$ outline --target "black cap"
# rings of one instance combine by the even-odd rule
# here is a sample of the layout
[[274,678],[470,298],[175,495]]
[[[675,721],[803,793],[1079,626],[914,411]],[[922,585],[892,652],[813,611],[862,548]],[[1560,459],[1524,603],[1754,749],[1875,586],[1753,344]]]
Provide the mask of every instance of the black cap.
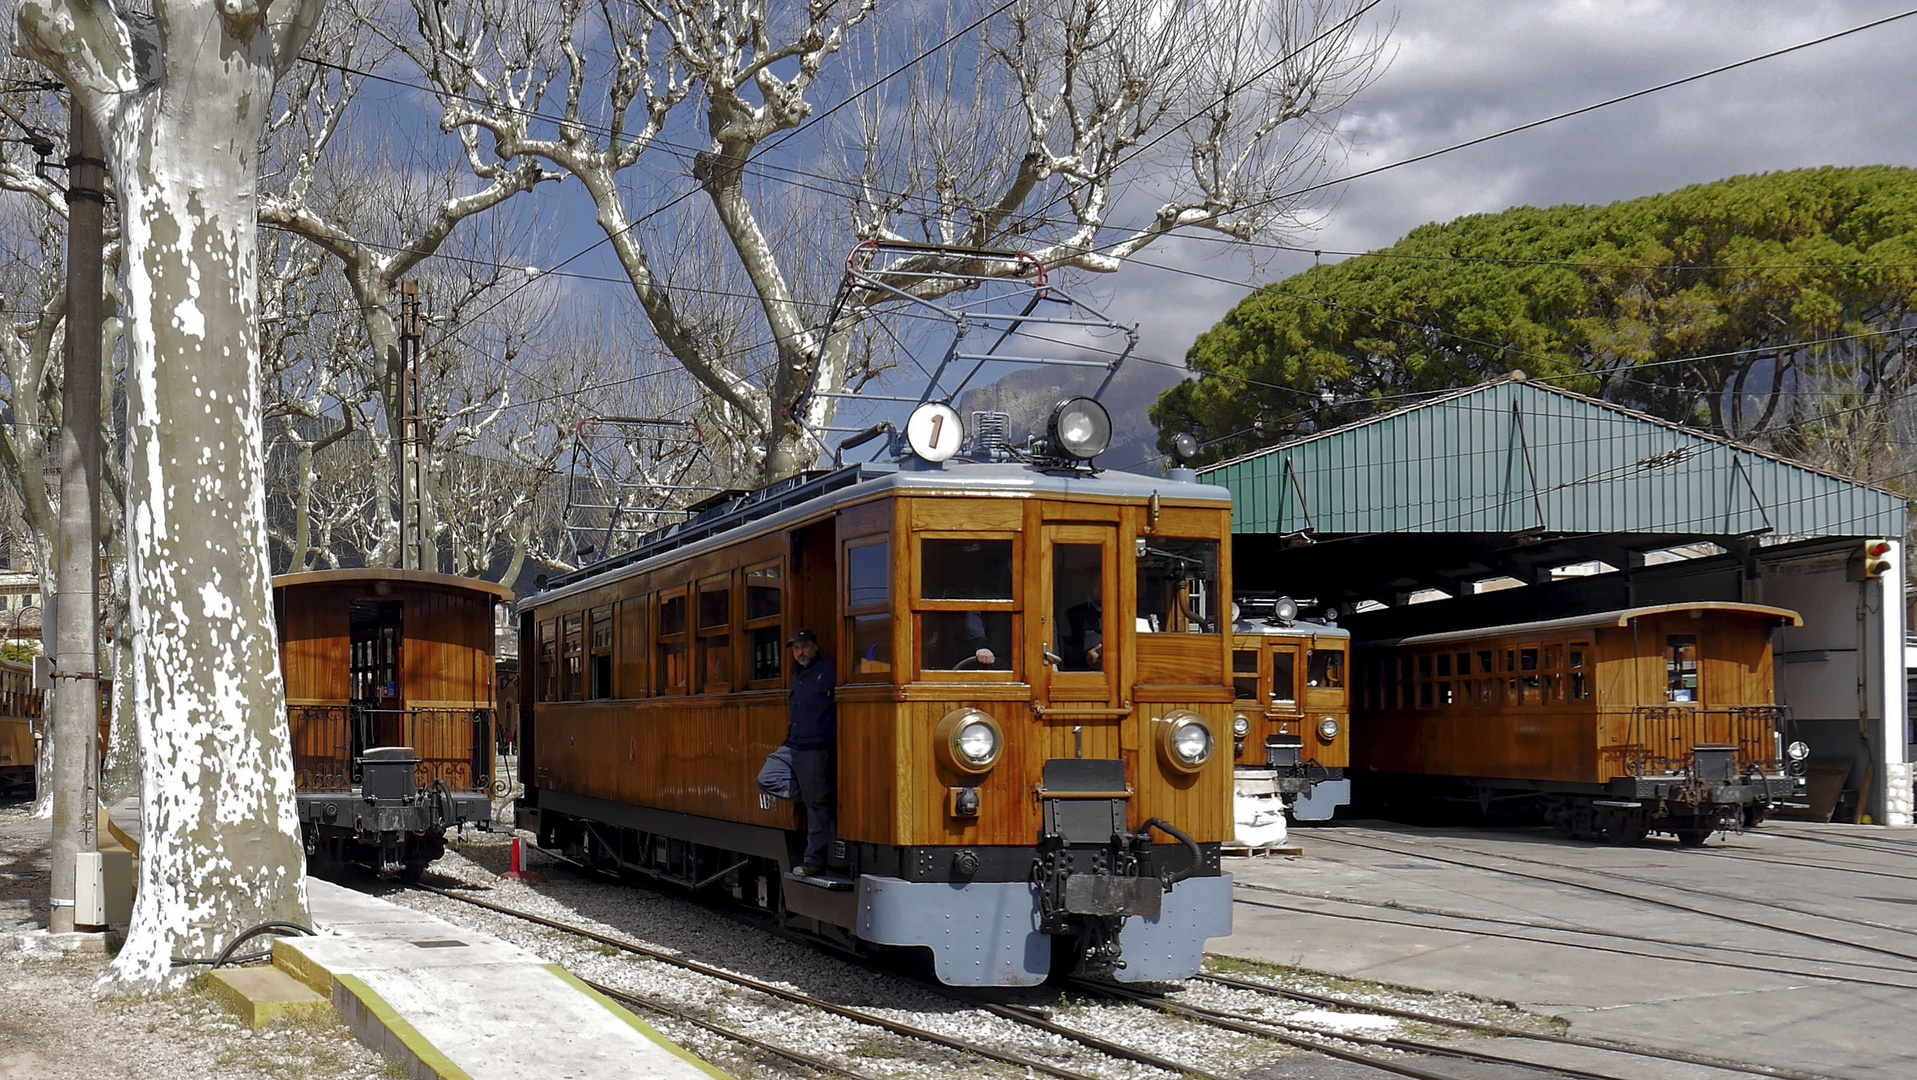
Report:
[[809,629],[799,629],[791,638],[787,643],[789,647],[803,642],[816,644],[818,640],[814,632]]

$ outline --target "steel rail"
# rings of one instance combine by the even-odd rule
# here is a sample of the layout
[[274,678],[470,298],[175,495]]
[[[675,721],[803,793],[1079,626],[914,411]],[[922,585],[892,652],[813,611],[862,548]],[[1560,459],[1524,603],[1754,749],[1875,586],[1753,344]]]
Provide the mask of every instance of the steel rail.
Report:
[[1194,979],[1228,987],[1331,1008],[1360,1011],[1504,1037],[1525,1039],[1690,1064],[1722,1070],[1774,1077],[1778,1080],[1840,1080],[1827,1074],[1805,1073],[1778,1067],[1712,1056],[1525,1029],[1483,1022],[1451,1018],[1404,1009],[1272,986],[1228,976],[1200,972]]
[[[1384,1045],[1385,1041],[1342,1033],[1328,1034],[1305,1034],[1309,1029],[1288,1026],[1267,1020],[1242,1019],[1214,1010],[1160,1000],[1144,993],[1110,985],[1081,983],[1084,988],[1111,996],[1128,998],[1146,1007],[1228,1030],[1273,1040],[1294,1047],[1419,1080],[1456,1080],[1455,1076],[1334,1045],[1333,1040],[1364,1045]],[[1518,1065],[1536,1070],[1580,1077],[1584,1080],[1625,1080],[1619,1077],[1574,1072],[1563,1068],[1510,1059],[1478,1058],[1470,1053],[1445,1049],[1443,1055]]]
[[878,1080],[869,1075],[804,1052],[782,1047],[698,1017],[685,1010],[630,991],[621,990],[602,983],[581,978],[581,982],[619,1004],[674,1018],[724,1038],[817,1070],[837,1074],[853,1080]]
[[1085,1073],[1065,1069],[1025,1055],[990,1048],[851,1007],[839,1005],[668,952],[581,927],[432,886],[416,885],[415,889],[564,932],[801,1005],[807,1006],[896,1034],[1049,1075],[1061,1080],[1097,1080]]
[[[1415,858],[1586,891],[1716,919],[1725,922],[1842,947],[1917,962],[1917,953],[1902,952],[1813,932],[1730,915],[1705,908],[1573,880],[1430,855],[1418,849],[1375,845],[1326,834],[1315,838],[1380,853]],[[1690,888],[1623,875],[1613,875],[1625,881],[1724,900],[1731,900],[1802,916],[1906,934],[1917,934],[1917,931],[1812,912],[1743,897],[1729,897]],[[1596,873],[1562,865],[1427,841],[1425,845],[1487,858],[1501,859],[1576,873]]]
[[[1909,966],[1893,966],[1853,960],[1822,959],[1791,953],[1708,943],[1684,942],[1632,934],[1553,925],[1454,912],[1414,905],[1388,906],[1377,901],[1300,892],[1240,882],[1236,888],[1268,892],[1331,903],[1533,930],[1543,933],[1590,936],[1643,944],[1776,959],[1796,962],[1907,974]],[[1292,905],[1262,902],[1239,896],[1233,901],[1249,906],[1329,918],[1352,919],[1452,933],[1494,938],[1672,962],[1677,962],[1894,989],[1917,990],[1917,984],[1801,970],[1791,967],[1746,963],[1702,957],[1676,957],[1647,951],[1561,941],[1517,934],[1313,910]]]

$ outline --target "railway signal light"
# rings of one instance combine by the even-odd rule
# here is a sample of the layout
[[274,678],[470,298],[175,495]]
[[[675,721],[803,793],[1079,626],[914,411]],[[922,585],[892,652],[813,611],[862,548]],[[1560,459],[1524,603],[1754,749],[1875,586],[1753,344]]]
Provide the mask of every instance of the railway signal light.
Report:
[[1864,549],[1863,575],[1866,579],[1879,578],[1891,570],[1891,554],[1894,546],[1889,540],[1875,539],[1866,542]]

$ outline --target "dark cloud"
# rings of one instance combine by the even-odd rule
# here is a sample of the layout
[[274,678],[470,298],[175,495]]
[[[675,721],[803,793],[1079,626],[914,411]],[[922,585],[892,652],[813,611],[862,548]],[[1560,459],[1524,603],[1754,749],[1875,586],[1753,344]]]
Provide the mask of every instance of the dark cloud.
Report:
[[[1917,99],[1907,91],[1909,57],[1917,48],[1917,16],[1822,45],[1423,162],[1340,185],[1325,193],[1321,228],[1295,239],[1303,248],[1364,251],[1388,246],[1421,224],[1529,204],[1610,203],[1736,175],[1824,165],[1917,164]],[[1350,175],[1898,13],[1903,3],[1866,0],[1809,5],[1781,0],[1636,2],[1467,0],[1440,4],[1406,4],[1398,15],[1391,67],[1351,107],[1341,124],[1349,149],[1339,175]],[[1310,254],[1229,251],[1222,245],[1187,238],[1154,249],[1110,284],[1115,308],[1140,319],[1141,354],[1174,361],[1248,291],[1249,284],[1277,280],[1311,266]],[[1146,267],[1143,261],[1248,283],[1238,287]],[[1143,216],[1153,207],[1139,193],[1114,220]]]

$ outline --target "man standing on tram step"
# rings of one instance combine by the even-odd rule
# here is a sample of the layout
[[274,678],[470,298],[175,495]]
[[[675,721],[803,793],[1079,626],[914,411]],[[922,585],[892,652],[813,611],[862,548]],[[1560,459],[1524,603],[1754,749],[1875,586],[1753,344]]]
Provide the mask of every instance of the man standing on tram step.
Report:
[[793,771],[806,813],[809,834],[802,866],[793,869],[801,877],[823,872],[826,850],[834,834],[835,819],[836,737],[836,667],[833,661],[820,655],[816,635],[809,629],[799,629],[788,642],[795,665],[789,694],[790,722],[785,744],[793,750]]

